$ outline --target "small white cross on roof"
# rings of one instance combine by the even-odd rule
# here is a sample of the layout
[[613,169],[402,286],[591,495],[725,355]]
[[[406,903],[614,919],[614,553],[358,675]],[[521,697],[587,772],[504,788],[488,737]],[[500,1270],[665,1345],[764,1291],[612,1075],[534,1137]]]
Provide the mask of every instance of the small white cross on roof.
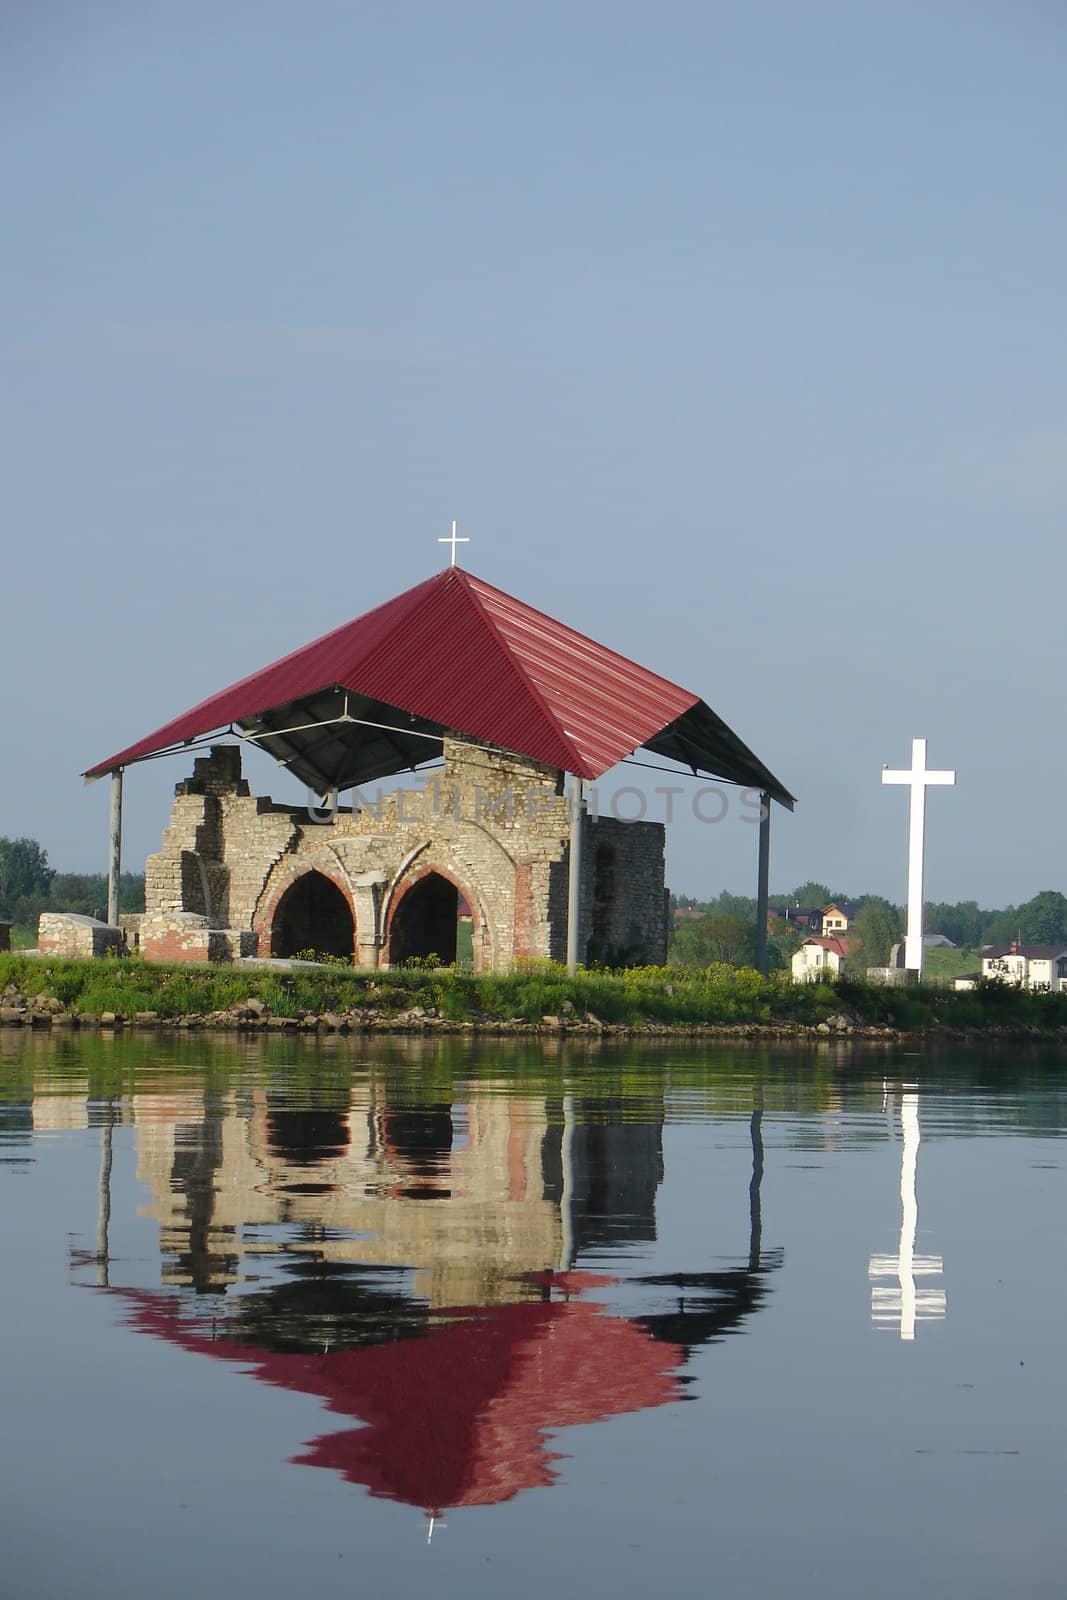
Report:
[[456,520],[452,520],[451,535],[439,537],[437,542],[448,543],[451,547],[451,565],[456,565],[456,544],[463,542],[470,542],[469,537],[457,537],[456,529],[457,525]]

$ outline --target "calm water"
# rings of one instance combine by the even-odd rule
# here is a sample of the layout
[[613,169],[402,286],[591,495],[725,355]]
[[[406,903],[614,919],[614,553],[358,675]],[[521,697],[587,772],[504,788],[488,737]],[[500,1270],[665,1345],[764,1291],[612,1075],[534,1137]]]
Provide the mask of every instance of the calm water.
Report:
[[428,1584],[439,1597],[647,1596],[666,1585],[726,1596],[1062,1596],[1066,1591],[1064,1332],[1067,1321],[1067,1074],[1063,1057],[714,1048],[535,1049],[463,1042],[53,1038],[0,1032],[2,1548],[0,1590],[5,1597],[413,1596]]

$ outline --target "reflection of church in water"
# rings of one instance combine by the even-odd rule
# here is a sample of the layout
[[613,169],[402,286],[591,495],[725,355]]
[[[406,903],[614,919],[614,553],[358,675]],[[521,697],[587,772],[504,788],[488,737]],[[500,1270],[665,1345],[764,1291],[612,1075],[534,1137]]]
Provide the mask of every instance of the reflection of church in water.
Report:
[[[501,1502],[523,1489],[555,1481],[544,1433],[686,1398],[684,1366],[692,1349],[737,1329],[765,1298],[767,1268],[780,1264],[780,1253],[762,1251],[759,1195],[762,1161],[759,1112],[752,1119],[753,1171],[743,1211],[747,1248],[740,1264],[726,1270],[634,1278],[626,1264],[655,1240],[655,1200],[663,1174],[663,1101],[647,1101],[642,1113],[608,1100],[521,1098],[472,1085],[463,1101],[414,1099],[410,1080],[399,1074],[355,1085],[309,1106],[268,1090],[136,1101],[138,1176],[152,1191],[148,1209],[159,1222],[165,1291],[122,1290],[133,1326],[192,1351],[234,1362],[262,1382],[320,1397],[329,1412],[353,1424],[313,1440],[296,1461],[329,1468],[378,1494],[438,1512],[448,1507]],[[625,1284],[626,1315],[611,1308],[613,1289]]]

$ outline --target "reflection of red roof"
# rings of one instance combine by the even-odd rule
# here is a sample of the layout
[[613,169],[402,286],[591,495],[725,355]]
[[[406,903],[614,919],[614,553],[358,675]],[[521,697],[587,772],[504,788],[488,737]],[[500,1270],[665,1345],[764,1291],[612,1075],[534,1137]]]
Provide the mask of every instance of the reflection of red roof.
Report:
[[167,1297],[129,1290],[133,1325],[191,1351],[241,1363],[260,1381],[320,1397],[331,1411],[366,1425],[318,1436],[294,1462],[329,1468],[378,1495],[436,1511],[463,1505],[489,1505],[507,1500],[523,1489],[550,1484],[554,1478],[544,1432],[662,1404],[682,1395],[673,1372],[684,1355],[679,1346],[657,1341],[639,1325],[612,1315],[596,1302],[533,1302],[450,1313],[448,1322],[423,1336],[320,1355],[277,1353],[206,1334]]

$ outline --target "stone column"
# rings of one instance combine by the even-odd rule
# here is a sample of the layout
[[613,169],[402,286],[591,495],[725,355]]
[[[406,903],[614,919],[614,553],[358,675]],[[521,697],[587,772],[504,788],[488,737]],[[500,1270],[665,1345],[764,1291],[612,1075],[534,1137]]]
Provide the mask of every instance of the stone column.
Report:
[[366,873],[355,877],[352,881],[354,910],[356,919],[356,960],[358,965],[376,968],[380,965],[384,931],[381,924],[383,893],[387,880],[382,873]]

